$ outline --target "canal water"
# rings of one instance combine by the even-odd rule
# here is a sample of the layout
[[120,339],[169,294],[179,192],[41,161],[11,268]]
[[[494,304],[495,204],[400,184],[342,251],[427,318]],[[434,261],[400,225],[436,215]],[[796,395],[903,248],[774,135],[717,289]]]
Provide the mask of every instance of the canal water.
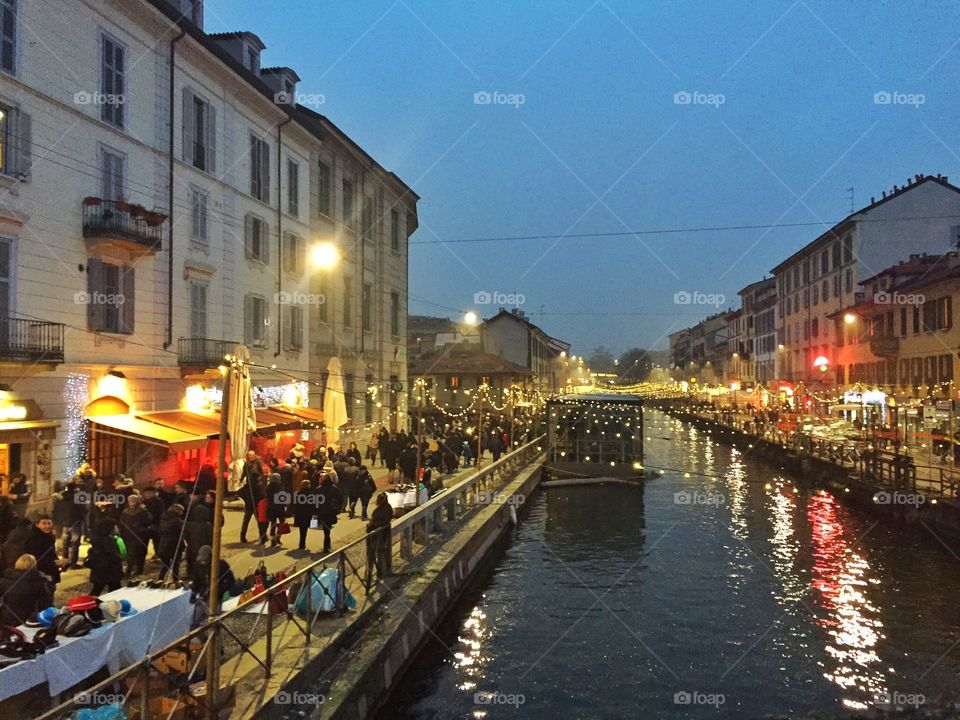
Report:
[[620,486],[550,489],[529,501],[528,514],[493,571],[460,605],[416,660],[381,715],[385,718],[749,718],[817,712],[839,717],[880,704],[945,704],[957,701],[960,660],[960,562],[929,530],[893,528],[825,493],[808,489],[765,461],[714,441],[709,435],[655,411],[646,412],[646,463],[668,469],[642,490]]

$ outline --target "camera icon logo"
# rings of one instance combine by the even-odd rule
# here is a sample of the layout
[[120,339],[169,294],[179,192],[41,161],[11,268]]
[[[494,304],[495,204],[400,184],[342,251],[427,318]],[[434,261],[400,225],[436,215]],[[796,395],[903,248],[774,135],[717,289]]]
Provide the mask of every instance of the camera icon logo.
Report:
[[474,303],[478,305],[486,305],[492,303],[492,294],[486,291],[479,291],[474,294]]
[[874,302],[878,304],[892,304],[892,297],[890,293],[885,291],[880,291],[874,294]]
[[291,294],[287,291],[282,291],[274,294],[274,298],[275,304],[286,305],[291,304],[292,299]]
[[93,96],[91,92],[85,91],[79,91],[74,94],[74,103],[78,105],[89,105],[93,103]]
[[680,691],[675,693],[673,697],[674,703],[680,705],[687,705],[691,704],[692,700],[692,694],[686,691]]
[[678,505],[688,505],[692,503],[693,498],[693,494],[689,492],[685,491],[679,491],[674,494],[674,503]]
[[473,96],[474,104],[479,105],[488,105],[492,103],[492,94],[487,91],[476,91]]
[[290,504],[292,499],[290,493],[282,491],[275,494],[274,498],[275,504],[280,505],[286,505]]
[[891,104],[892,100],[892,94],[887,91],[879,91],[874,93],[873,98],[874,104],[881,105],[887,105]]
[[687,91],[679,91],[673,94],[673,100],[674,104],[679,105],[687,105],[691,104],[693,98],[691,93]]
[[687,305],[691,304],[692,300],[692,294],[686,291],[680,291],[675,293],[673,299],[674,303],[680,305]]
[[291,93],[284,91],[280,91],[274,94],[274,103],[280,105],[289,105],[293,103],[294,99],[293,95]]

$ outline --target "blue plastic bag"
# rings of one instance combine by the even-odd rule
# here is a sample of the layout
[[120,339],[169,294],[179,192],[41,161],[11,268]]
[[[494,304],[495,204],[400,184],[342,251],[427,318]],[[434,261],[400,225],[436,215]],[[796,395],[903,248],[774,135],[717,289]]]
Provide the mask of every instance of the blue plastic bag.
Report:
[[[311,580],[309,590],[305,587],[300,590],[295,605],[297,612],[306,616],[308,607],[308,591],[311,595],[313,612],[329,612],[337,609],[338,591],[338,571],[333,568],[327,568],[317,576],[311,576]],[[350,592],[346,589],[345,602],[347,608],[355,609],[357,602]]]

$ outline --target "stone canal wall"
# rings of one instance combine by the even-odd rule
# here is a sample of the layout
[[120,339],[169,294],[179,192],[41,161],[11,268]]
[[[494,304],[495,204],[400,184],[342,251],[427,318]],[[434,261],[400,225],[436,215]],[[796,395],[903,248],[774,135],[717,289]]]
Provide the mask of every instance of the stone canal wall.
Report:
[[794,447],[781,444],[724,424],[715,422],[671,404],[656,404],[657,408],[708,433],[716,440],[762,458],[775,465],[806,486],[829,490],[844,501],[867,511],[886,521],[906,525],[923,523],[960,546],[960,505],[955,497],[945,497],[925,492],[913,493],[903,502],[894,502],[901,497],[892,495],[900,491],[873,483],[858,470],[810,454]]
[[[324,696],[323,704],[312,713],[315,718],[343,720],[361,720],[371,717],[388,697],[412,660],[462,594],[497,554],[497,550],[515,526],[516,510],[536,490],[541,478],[542,458],[520,471],[498,494],[498,501],[482,508],[436,551],[419,563],[407,568],[403,582],[393,588],[388,598],[376,610],[377,617],[352,639],[353,645],[335,668],[323,669],[324,663],[311,663],[305,666],[297,679],[284,688],[289,692],[300,691]],[[278,706],[267,703],[257,717],[280,717],[284,714]],[[320,676],[335,675],[331,681],[325,683]]]

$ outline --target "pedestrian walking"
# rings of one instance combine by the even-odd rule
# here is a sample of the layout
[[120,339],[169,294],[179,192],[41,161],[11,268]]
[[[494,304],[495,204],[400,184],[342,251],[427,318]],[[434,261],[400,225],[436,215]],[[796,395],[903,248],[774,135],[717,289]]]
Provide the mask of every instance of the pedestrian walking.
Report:
[[359,497],[361,505],[361,520],[365,521],[368,520],[368,507],[370,500],[376,492],[377,488],[376,483],[366,466],[361,465],[358,481],[358,488],[357,493]]
[[328,553],[331,548],[331,534],[332,528],[336,523],[341,500],[341,494],[334,482],[335,474],[331,465],[329,471],[324,474],[318,493],[317,516],[318,524],[324,535],[323,552]]

